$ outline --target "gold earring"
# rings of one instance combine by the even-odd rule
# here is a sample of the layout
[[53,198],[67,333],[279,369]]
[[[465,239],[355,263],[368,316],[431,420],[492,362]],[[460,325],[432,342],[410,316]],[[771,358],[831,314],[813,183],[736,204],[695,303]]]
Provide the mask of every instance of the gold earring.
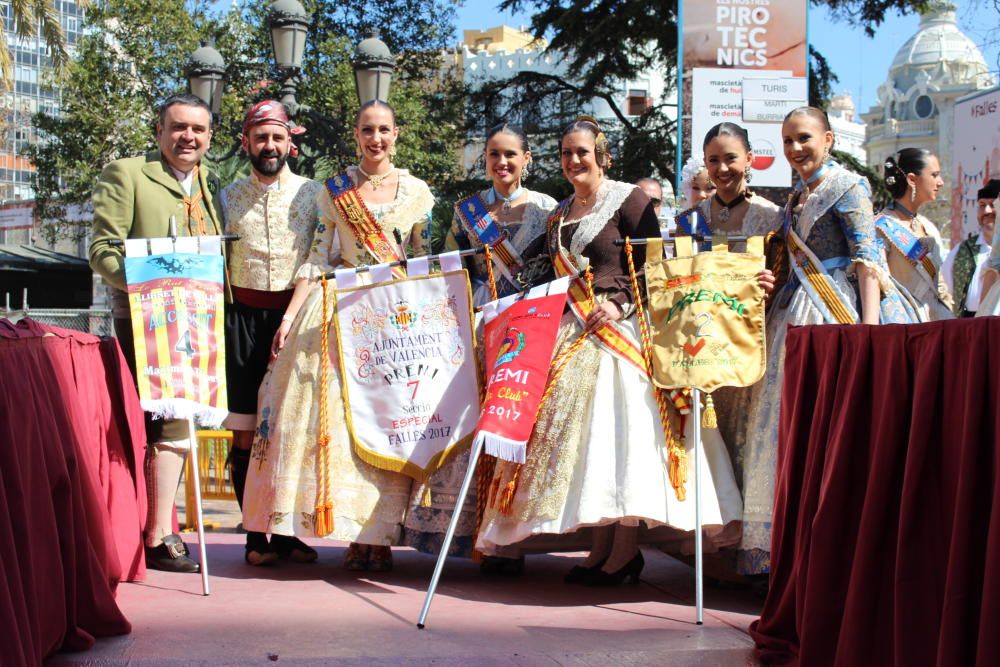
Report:
[[360,160],[362,157],[363,159],[363,153],[361,148],[360,145],[356,145],[355,150],[356,157]]
[[915,184],[911,184],[911,194],[910,199],[911,203],[915,203],[916,193],[916,189]]
[[397,150],[395,144],[393,144],[390,148],[388,152],[388,156],[391,163],[395,160],[397,154]]

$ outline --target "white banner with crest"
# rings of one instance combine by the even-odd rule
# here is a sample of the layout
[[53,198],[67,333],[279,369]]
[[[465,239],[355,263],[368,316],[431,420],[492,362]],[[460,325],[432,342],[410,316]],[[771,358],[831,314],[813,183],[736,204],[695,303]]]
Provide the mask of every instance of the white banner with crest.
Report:
[[393,281],[388,274],[372,270],[372,280],[388,279],[377,284],[345,288],[348,275],[338,271],[335,316],[347,421],[357,455],[369,464],[424,480],[442,465],[453,452],[470,441],[479,417],[479,377],[472,320],[472,300],[467,272],[463,269]]

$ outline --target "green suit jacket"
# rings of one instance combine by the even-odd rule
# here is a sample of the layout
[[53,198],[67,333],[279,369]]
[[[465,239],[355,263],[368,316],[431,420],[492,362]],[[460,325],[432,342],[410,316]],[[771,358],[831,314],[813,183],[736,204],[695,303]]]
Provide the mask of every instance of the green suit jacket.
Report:
[[[158,150],[142,156],[113,161],[105,167],[93,195],[94,216],[93,225],[93,238],[90,248],[90,265],[107,283],[120,290],[125,290],[124,247],[109,245],[111,239],[165,237],[169,235],[169,218],[176,216],[178,235],[187,235],[186,213],[184,205],[185,192]],[[223,225],[214,204],[213,191],[218,190],[218,179],[203,166],[199,170],[199,179],[209,217],[209,234],[222,234]]]

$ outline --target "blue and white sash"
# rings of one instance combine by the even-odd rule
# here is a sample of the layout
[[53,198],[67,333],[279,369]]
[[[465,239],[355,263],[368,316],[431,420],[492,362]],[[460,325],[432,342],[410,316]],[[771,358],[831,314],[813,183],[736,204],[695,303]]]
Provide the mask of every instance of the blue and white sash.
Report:
[[461,224],[473,244],[479,246],[490,244],[495,265],[512,285],[519,285],[514,277],[520,270],[523,264],[520,254],[512,244],[508,233],[494,220],[480,197],[476,194],[460,201],[456,206]]

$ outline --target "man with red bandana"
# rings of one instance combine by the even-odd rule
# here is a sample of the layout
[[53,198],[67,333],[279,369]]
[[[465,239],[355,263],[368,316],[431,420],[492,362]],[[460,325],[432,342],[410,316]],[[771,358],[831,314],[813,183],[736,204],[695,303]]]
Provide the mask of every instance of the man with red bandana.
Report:
[[[249,158],[252,168],[250,175],[226,187],[219,197],[226,233],[240,235],[240,241],[233,244],[229,262],[233,301],[226,313],[227,382],[230,414],[225,424],[234,434],[230,458],[232,481],[241,506],[257,421],[257,397],[270,357],[272,339],[280,326],[293,291],[294,278],[299,267],[308,256],[319,216],[316,198],[324,193],[321,184],[293,174],[285,162],[298,154],[291,138],[305,129],[291,125],[286,109],[279,101],[265,100],[252,106],[245,115],[242,137],[242,148]],[[274,535],[269,542],[265,533],[247,532],[245,560],[252,565],[270,564],[280,557],[299,562],[311,562],[317,558],[317,552],[296,538]]]

